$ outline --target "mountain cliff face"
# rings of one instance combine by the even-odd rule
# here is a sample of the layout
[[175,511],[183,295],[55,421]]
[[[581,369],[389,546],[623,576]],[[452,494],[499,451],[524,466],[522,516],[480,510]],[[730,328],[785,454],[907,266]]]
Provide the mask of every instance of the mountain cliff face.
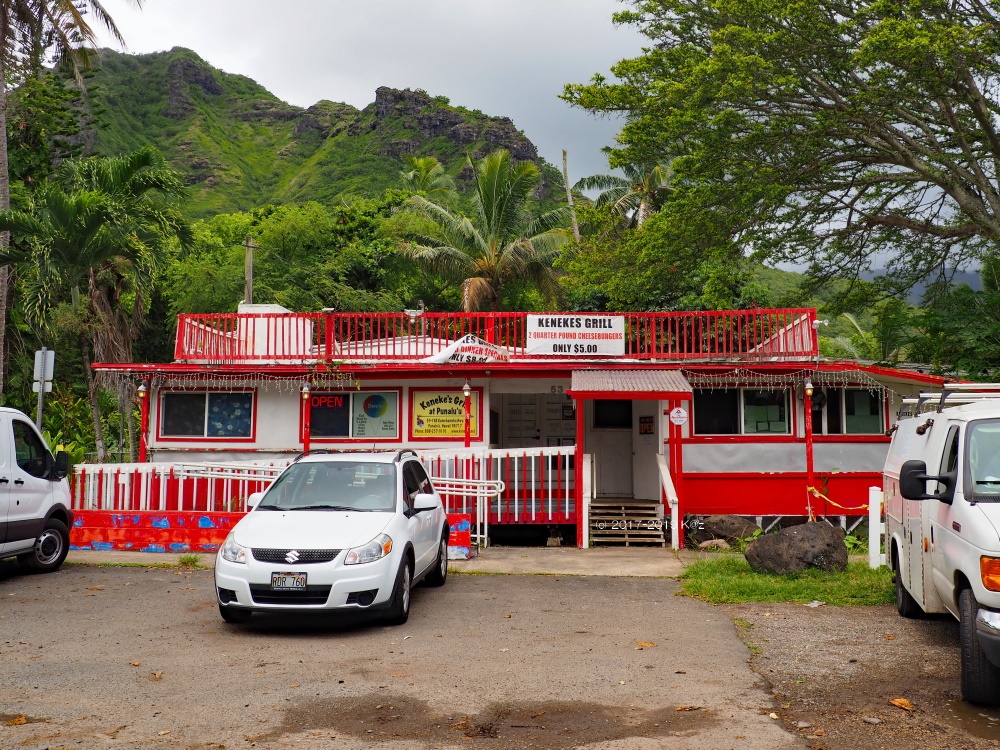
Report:
[[247,209],[265,204],[307,200],[330,201],[343,194],[377,195],[387,188],[399,186],[403,155],[436,156],[461,183],[466,154],[478,157],[498,148],[508,149],[515,158],[539,163],[547,180],[539,197],[557,194],[558,173],[539,159],[536,148],[509,118],[489,116],[452,105],[443,97],[433,97],[424,92],[379,87],[373,103],[361,110],[346,104],[323,100],[306,109],[287,104],[250,79],[215,69],[190,50],[176,47],[168,52],[132,56],[102,49],[100,67],[93,78],[93,99],[104,112],[89,139],[101,153],[113,154],[147,145],[157,146],[190,187],[189,215],[196,216]]

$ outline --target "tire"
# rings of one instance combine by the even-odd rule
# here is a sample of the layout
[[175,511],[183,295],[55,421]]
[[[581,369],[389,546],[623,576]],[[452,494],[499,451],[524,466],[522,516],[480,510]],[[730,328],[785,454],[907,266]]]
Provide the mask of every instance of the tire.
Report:
[[961,656],[961,687],[964,700],[975,705],[994,707],[1000,706],[1000,668],[990,662],[981,649],[976,631],[975,620],[979,607],[972,590],[966,587],[959,597]]
[[401,625],[407,622],[409,614],[410,602],[410,592],[412,580],[412,566],[405,557],[396,576],[392,597],[385,620],[392,625]]
[[220,604],[219,609],[220,615],[225,622],[231,624],[243,624],[248,622],[252,615],[252,611],[245,609],[227,607]]
[[897,610],[900,616],[910,619],[914,619],[922,617],[925,614],[920,606],[906,589],[902,581],[902,575],[898,563],[894,572],[895,586],[895,598]]
[[428,586],[437,587],[443,586],[446,582],[448,569],[448,559],[447,552],[449,535],[446,528],[443,532],[438,552],[438,556],[433,569],[428,574],[424,580]]
[[47,521],[42,531],[35,541],[31,551],[18,556],[18,562],[24,568],[32,572],[51,572],[57,570],[64,562],[69,550],[69,533],[65,524],[60,520],[53,518]]

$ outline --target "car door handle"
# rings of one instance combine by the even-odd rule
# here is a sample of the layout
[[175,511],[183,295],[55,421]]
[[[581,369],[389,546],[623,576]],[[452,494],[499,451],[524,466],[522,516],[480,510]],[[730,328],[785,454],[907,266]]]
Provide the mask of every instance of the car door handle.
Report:
[[7,484],[9,483],[9,479],[6,477],[0,477],[0,484]]
[[22,485],[24,484],[24,480],[20,479],[13,480],[15,485]]

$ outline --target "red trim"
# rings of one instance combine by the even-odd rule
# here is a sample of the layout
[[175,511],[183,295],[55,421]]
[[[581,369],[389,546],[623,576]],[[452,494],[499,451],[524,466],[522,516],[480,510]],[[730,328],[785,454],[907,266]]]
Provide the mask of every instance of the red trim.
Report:
[[[409,411],[407,421],[407,433],[409,441],[444,442],[456,442],[463,439],[462,435],[456,436],[428,437],[424,436],[413,436],[414,400],[418,393],[449,393],[457,395],[464,407],[464,396],[461,387],[429,387],[427,388],[409,388]],[[470,442],[482,442],[483,416],[483,403],[484,389],[480,387],[475,387],[470,390],[478,397],[471,399],[470,410],[474,405],[478,405],[478,417],[473,409],[472,415],[475,419],[476,429],[470,436]]]
[[141,385],[146,389],[140,392],[141,407],[140,418],[140,435],[139,454],[138,459],[140,463],[145,463],[148,459],[148,442],[149,420],[149,403],[152,395],[149,391],[147,384],[145,382]]
[[576,449],[574,465],[574,491],[577,522],[577,546],[582,548],[584,539],[583,530],[583,516],[582,509],[584,501],[584,475],[583,470],[585,426],[585,402],[579,398],[573,397],[576,414]]
[[[167,443],[250,443],[256,442],[257,416],[258,399],[255,388],[238,388],[216,389],[208,387],[196,389],[161,388],[157,393],[157,406],[156,433],[158,442]],[[161,435],[163,415],[163,396],[172,393],[183,393],[187,394],[202,393],[250,393],[252,397],[251,433],[249,437],[209,437],[204,435],[200,436],[165,436]],[[208,408],[206,395],[206,413]]]
[[790,434],[765,433],[753,433],[744,435],[693,435],[684,442],[691,443],[800,443],[802,439]]
[[866,434],[852,434],[846,435],[842,434],[830,435],[823,435],[817,434],[813,437],[814,443],[887,443],[891,442],[891,438],[884,435]]

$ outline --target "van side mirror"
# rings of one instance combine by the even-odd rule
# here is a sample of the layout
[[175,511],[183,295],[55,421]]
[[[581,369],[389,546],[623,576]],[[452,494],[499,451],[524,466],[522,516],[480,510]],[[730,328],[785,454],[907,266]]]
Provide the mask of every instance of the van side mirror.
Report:
[[928,475],[925,462],[920,460],[908,460],[903,463],[900,471],[899,486],[901,497],[911,500],[936,499],[948,501],[947,493],[935,494],[927,493],[927,481],[937,481],[946,485],[949,489],[954,487],[954,477],[946,475]]
[[50,473],[51,478],[58,481],[66,477],[69,472],[70,460],[68,452],[64,451],[58,451],[55,456],[52,472]]

